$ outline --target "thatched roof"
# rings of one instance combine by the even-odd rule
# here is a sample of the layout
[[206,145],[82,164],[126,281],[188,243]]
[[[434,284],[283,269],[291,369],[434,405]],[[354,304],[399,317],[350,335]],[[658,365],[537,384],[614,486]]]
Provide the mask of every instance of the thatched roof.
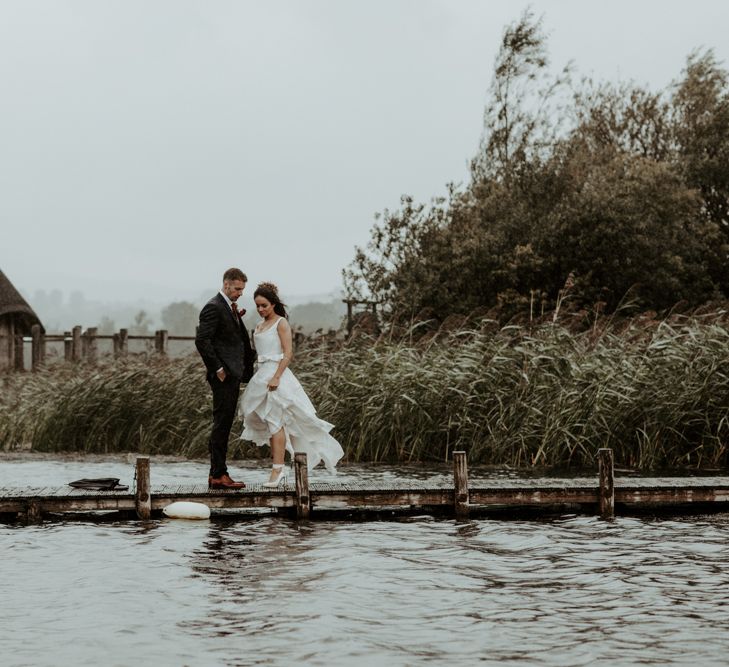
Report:
[[22,327],[29,332],[30,328],[33,324],[38,324],[42,325],[41,321],[33,310],[12,284],[5,274],[0,269],[0,317],[8,315],[12,315],[16,316]]

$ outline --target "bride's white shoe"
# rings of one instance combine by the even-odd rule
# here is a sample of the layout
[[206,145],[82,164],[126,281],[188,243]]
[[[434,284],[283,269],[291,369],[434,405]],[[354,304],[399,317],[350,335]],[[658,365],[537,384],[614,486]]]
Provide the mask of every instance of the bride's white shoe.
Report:
[[274,465],[272,470],[280,470],[278,477],[274,480],[271,480],[263,483],[262,486],[268,488],[275,488],[280,485],[285,483],[287,478],[288,472],[284,465],[279,465],[281,466]]

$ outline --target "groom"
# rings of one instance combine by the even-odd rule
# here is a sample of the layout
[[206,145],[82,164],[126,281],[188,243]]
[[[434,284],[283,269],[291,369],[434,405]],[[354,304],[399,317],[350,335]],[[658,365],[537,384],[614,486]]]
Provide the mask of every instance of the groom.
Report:
[[222,290],[202,308],[195,343],[207,369],[207,380],[213,391],[213,424],[209,444],[211,464],[208,484],[210,488],[235,489],[244,488],[244,483],[233,481],[228,474],[226,460],[229,435],[236,412],[241,382],[248,382],[253,373],[254,353],[251,347],[249,337],[242,320],[245,310],[238,310],[237,301],[247,284],[247,277],[240,269],[231,268],[224,273]]

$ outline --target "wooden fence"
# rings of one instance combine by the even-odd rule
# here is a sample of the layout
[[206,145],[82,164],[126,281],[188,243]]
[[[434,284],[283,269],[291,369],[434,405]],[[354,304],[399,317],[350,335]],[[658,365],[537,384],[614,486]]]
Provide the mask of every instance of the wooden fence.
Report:
[[[111,341],[111,355],[115,359],[129,357],[129,341],[142,341],[147,345],[149,352],[164,356],[170,354],[170,341],[180,341],[188,343],[191,351],[195,337],[171,335],[164,329],[155,331],[153,335],[129,334],[128,329],[123,328],[113,334],[99,334],[97,327],[88,327],[85,331],[80,324],[61,334],[45,334],[39,325],[33,325],[30,337],[15,336],[13,351],[13,359],[9,369],[16,371],[26,370],[26,343],[30,342],[30,368],[35,371],[46,363],[48,346],[54,344],[63,344],[63,359],[67,362],[82,362],[93,365],[97,364],[100,358],[99,341]],[[303,332],[295,331],[293,336],[294,348],[298,348],[307,337]],[[325,336],[333,339],[336,332],[331,330]]]
[[[37,370],[53,357],[68,362],[82,362],[95,365],[102,356],[111,356],[115,359],[124,358],[130,355],[129,342],[135,341],[144,343],[145,348],[141,353],[175,356],[193,349],[194,336],[170,335],[167,330],[162,329],[150,334],[131,334],[124,327],[114,334],[98,334],[98,327],[88,327],[85,331],[81,325],[74,326],[72,330],[53,334],[44,333],[39,325],[33,325],[30,336],[10,335],[10,344],[5,347],[7,356],[0,360],[0,371],[11,371]],[[343,299],[347,307],[346,336],[351,336],[356,326],[370,333],[379,333],[377,303],[370,301]],[[335,345],[339,332],[333,329],[326,331],[320,329],[311,334],[306,334],[298,328],[293,331],[293,341],[295,350],[308,341],[321,342],[329,346]],[[62,354],[48,353],[49,346],[62,346]],[[170,342],[181,341],[182,345],[170,350]],[[105,349],[100,349],[99,340],[109,342]],[[9,338],[4,334],[0,334],[0,343]],[[28,358],[27,347],[30,353]]]
[[[129,341],[143,341],[153,343],[153,349],[156,354],[167,355],[169,342],[174,340],[194,342],[195,336],[170,336],[167,330],[158,330],[152,335],[143,335],[129,334],[128,329],[121,329],[115,334],[99,334],[97,327],[89,327],[84,331],[80,324],[61,334],[44,334],[39,325],[33,325],[31,332],[31,369],[36,370],[46,362],[48,344],[63,343],[63,359],[68,362],[85,362],[93,365],[99,362],[99,341],[111,341],[113,358],[123,358],[129,355]],[[25,366],[25,338],[17,336],[15,347],[15,370],[23,370]]]

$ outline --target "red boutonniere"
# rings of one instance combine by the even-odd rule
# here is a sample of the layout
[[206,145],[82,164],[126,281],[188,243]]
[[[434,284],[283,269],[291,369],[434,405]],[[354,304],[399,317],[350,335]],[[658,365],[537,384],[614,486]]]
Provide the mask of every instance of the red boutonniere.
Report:
[[242,308],[237,311],[238,313],[238,317],[241,319],[245,316],[246,312],[247,312],[245,308]]

